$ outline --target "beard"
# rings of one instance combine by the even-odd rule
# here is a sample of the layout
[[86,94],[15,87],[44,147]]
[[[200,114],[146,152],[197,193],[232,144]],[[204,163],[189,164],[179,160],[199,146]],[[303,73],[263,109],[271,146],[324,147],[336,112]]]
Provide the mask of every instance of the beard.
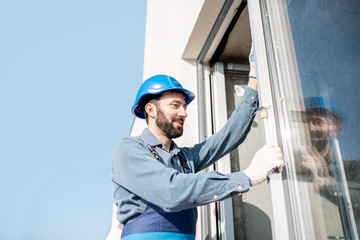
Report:
[[329,135],[327,132],[310,132],[311,142],[314,147],[320,152],[325,149],[328,145],[330,136]]
[[[170,139],[177,138],[183,135],[183,127],[182,125],[177,127],[173,126],[173,120],[177,120],[178,118],[168,120],[161,109],[161,108],[158,107],[157,113],[157,117],[155,121],[157,126],[160,128],[165,135],[167,137]],[[183,119],[182,119],[183,121],[185,120]]]

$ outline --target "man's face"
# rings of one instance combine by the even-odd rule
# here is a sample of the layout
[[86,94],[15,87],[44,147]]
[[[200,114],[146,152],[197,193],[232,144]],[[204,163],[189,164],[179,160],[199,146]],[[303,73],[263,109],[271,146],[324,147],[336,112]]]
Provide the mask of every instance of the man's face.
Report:
[[317,148],[317,150],[321,151],[322,150],[326,147],[330,139],[336,131],[337,128],[335,123],[331,116],[326,116],[315,113],[308,115],[308,121],[310,130],[310,134],[312,145]]
[[155,120],[156,124],[168,138],[173,139],[171,138],[176,138],[182,136],[183,132],[183,126],[185,119],[187,116],[186,110],[187,106],[183,94],[179,92],[167,91],[162,94],[160,98],[155,105],[156,105],[156,116]]

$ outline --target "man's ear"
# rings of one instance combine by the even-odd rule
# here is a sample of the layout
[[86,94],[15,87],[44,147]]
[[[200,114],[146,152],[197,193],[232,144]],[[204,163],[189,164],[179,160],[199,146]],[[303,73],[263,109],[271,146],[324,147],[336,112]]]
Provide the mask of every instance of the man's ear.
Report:
[[147,114],[150,118],[155,118],[156,114],[156,108],[155,104],[151,103],[147,103],[145,106],[145,108],[144,108]]

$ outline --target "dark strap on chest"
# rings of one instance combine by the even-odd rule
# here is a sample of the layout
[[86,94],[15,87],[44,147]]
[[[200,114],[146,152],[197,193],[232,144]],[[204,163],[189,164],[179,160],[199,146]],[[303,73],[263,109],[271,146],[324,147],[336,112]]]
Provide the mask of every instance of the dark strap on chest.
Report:
[[[150,151],[157,160],[164,164],[165,164],[164,162],[153,147],[148,144],[147,145]],[[183,161],[181,158],[180,161],[182,168],[184,172],[185,173],[189,173],[190,171],[191,173],[190,168],[186,161]]]
[[149,145],[147,145],[149,149],[156,159],[162,162],[164,162],[162,160],[154,148],[148,144]]

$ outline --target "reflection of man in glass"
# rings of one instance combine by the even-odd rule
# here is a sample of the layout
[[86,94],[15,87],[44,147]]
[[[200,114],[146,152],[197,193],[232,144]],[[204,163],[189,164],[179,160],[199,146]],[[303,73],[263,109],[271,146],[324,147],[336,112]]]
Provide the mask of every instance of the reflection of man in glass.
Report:
[[330,171],[329,167],[334,159],[334,151],[332,147],[332,139],[337,133],[339,129],[339,116],[333,111],[331,113],[329,104],[320,97],[305,98],[306,114],[306,118],[309,128],[311,147],[301,147],[295,152],[297,157],[298,163],[297,169],[300,179],[313,182],[320,189],[331,184],[334,180],[334,175],[329,172]]
[[305,99],[306,111],[307,119],[309,126],[311,140],[312,146],[314,146],[320,154],[326,160],[328,160],[331,154],[329,147],[329,142],[332,136],[333,136],[338,132],[340,123],[338,114],[333,111],[331,112],[328,110],[330,106],[325,106],[328,104],[322,98],[318,97],[314,97]]
[[336,111],[329,101],[319,97],[305,98],[306,118],[308,123],[311,142],[312,147],[302,149],[297,154],[297,159],[299,160],[298,171],[300,179],[313,182],[319,190],[321,194],[339,207],[342,222],[346,225],[351,224],[351,217],[352,213],[349,213],[347,209],[347,202],[351,200],[353,215],[357,223],[359,230],[360,216],[359,205],[360,197],[360,161],[348,160],[342,159],[336,136],[341,131],[341,121],[339,111]]

